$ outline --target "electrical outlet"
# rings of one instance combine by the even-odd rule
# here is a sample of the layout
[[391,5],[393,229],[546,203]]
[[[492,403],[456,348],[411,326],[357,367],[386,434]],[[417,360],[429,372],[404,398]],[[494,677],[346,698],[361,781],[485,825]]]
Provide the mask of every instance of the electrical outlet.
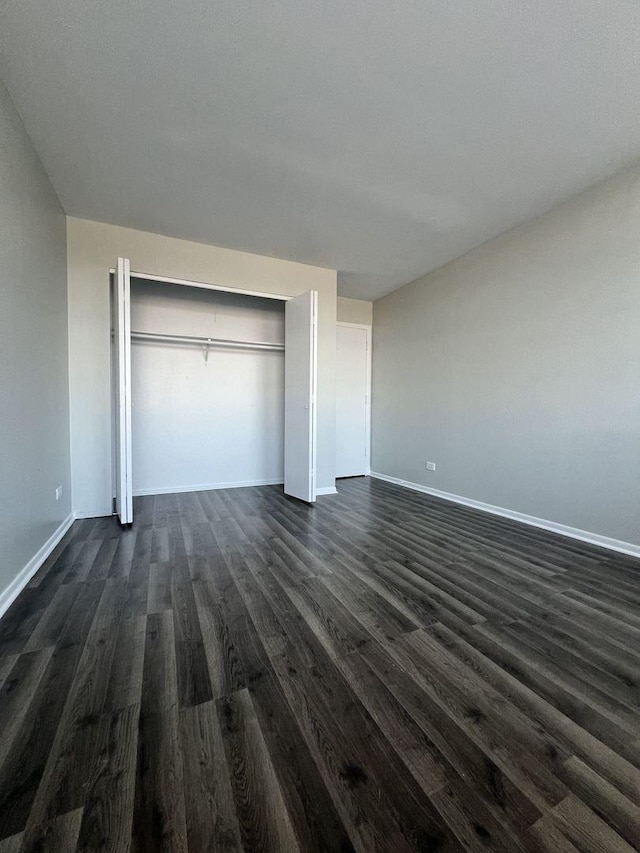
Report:
[[58,486],[55,490],[55,496],[57,502],[61,499],[63,491],[62,486]]
[[426,462],[425,465],[426,470],[433,471],[437,470],[436,469],[436,463],[432,462]]

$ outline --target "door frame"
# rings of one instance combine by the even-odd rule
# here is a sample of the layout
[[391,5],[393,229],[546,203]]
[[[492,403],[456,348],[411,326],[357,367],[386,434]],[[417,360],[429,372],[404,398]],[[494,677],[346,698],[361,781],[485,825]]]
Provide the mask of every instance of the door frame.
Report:
[[[130,269],[129,274],[130,280],[135,278],[180,286],[184,286],[276,300],[287,303],[296,297],[289,295],[269,293],[230,286],[141,272]],[[115,403],[113,379],[112,373],[112,393],[111,397],[112,409],[112,463],[113,512],[115,512],[115,485],[116,481],[115,434],[116,425],[115,414]],[[108,272],[111,286],[111,280],[117,276],[117,268],[111,267]],[[316,408],[315,423],[317,427],[317,390],[314,396],[314,404]],[[314,482],[316,475],[316,461],[314,452]],[[112,312],[110,324],[113,329],[113,306],[111,306]],[[112,372],[114,367],[113,360],[114,355],[112,350],[112,361],[111,366]],[[117,349],[117,341],[112,341],[112,345]],[[318,324],[318,317],[316,312],[315,323]],[[317,439],[314,436],[314,447]]]
[[352,328],[361,329],[366,332],[367,360],[366,395],[365,415],[366,431],[365,441],[366,459],[365,476],[369,476],[371,472],[371,403],[372,381],[372,325],[339,321],[335,325]]
[[[143,280],[148,280],[171,284],[225,292],[237,294],[277,300],[282,301],[289,301],[295,297],[290,295],[278,294],[257,291],[230,286],[171,277],[131,270],[130,273],[130,278],[135,278]],[[112,275],[116,273],[116,269],[112,268],[108,271]]]

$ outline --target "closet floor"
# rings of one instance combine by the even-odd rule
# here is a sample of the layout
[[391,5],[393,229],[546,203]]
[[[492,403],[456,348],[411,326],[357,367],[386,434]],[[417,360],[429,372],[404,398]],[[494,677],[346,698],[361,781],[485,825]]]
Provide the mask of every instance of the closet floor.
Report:
[[78,520],[0,623],[0,853],[20,851],[349,851],[632,851],[640,837],[640,562],[384,483],[364,478],[339,482],[339,495],[323,497],[313,508],[284,497],[277,486],[138,498],[134,528],[124,531],[111,519]]

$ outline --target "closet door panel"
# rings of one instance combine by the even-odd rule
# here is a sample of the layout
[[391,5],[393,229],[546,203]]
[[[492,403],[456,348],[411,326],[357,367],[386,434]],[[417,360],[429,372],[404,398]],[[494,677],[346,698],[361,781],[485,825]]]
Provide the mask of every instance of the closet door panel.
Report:
[[113,302],[114,312],[114,344],[116,349],[115,368],[115,416],[116,512],[122,524],[131,524],[133,520],[132,453],[131,426],[131,337],[130,314],[130,263],[128,259],[118,258],[114,284]]
[[316,461],[316,396],[317,374],[317,306],[318,296],[316,291],[309,291],[287,302],[285,309],[285,413],[284,490],[286,494],[307,502],[314,502],[316,497],[315,477]]

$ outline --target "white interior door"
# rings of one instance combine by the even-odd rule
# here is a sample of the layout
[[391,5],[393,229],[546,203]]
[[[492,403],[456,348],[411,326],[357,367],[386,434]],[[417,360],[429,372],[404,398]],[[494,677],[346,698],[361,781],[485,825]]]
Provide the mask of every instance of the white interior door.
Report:
[[115,412],[116,512],[122,524],[131,524],[133,520],[132,453],[131,426],[131,338],[130,315],[130,263],[128,259],[118,258],[114,284],[113,298],[115,358]]
[[309,291],[287,302],[285,308],[285,434],[284,463],[284,490],[286,494],[308,502],[314,502],[316,497],[315,477],[316,459],[316,395],[317,371],[317,291]]
[[337,328],[336,349],[336,477],[360,476],[368,473],[369,432],[368,413],[369,373],[368,329],[338,324]]

